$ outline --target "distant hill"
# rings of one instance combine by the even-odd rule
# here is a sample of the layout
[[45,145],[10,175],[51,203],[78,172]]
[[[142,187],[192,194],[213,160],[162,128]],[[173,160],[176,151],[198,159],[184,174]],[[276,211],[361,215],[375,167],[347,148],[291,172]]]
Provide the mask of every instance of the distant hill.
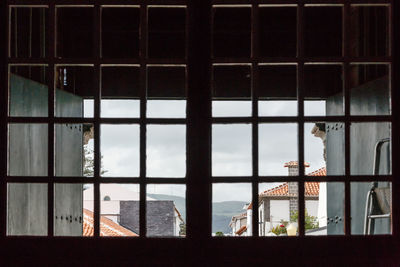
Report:
[[213,205],[213,211],[212,232],[214,233],[219,231],[225,233],[231,233],[232,230],[229,226],[229,224],[233,215],[236,215],[245,212],[245,210],[243,210],[244,205],[246,205],[246,202],[238,201],[226,201],[224,202],[214,202]]
[[[220,231],[224,233],[231,233],[231,229],[229,226],[232,216],[246,211],[242,209],[247,202],[237,201],[226,201],[224,202],[217,202],[213,203],[212,209],[213,213],[212,224],[212,232],[214,233]],[[177,209],[181,214],[183,219],[186,221],[185,199],[182,197],[170,195],[160,194],[146,194],[150,197],[157,200],[173,200]]]

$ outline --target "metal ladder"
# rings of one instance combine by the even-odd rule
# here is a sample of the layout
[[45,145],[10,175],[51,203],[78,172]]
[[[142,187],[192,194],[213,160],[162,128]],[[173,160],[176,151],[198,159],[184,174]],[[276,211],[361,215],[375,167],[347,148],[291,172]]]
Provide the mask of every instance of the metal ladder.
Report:
[[[373,234],[373,231],[375,219],[387,218],[391,218],[391,187],[378,187],[378,182],[373,182],[371,188],[367,194],[365,209],[364,226],[364,235],[369,235]],[[390,142],[390,138],[386,138],[378,141],[375,146],[374,157],[373,175],[378,175],[379,173],[381,149],[384,143]]]

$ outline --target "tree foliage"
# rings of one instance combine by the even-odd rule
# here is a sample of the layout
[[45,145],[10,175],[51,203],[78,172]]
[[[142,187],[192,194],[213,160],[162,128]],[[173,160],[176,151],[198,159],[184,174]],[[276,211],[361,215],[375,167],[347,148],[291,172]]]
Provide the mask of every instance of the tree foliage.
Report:
[[[93,177],[94,175],[94,151],[91,149],[86,145],[84,145],[84,161],[83,176],[88,177]],[[101,175],[102,175],[108,172],[108,171],[101,168]],[[104,165],[102,164],[101,164],[102,166]],[[101,159],[103,158],[102,156]]]

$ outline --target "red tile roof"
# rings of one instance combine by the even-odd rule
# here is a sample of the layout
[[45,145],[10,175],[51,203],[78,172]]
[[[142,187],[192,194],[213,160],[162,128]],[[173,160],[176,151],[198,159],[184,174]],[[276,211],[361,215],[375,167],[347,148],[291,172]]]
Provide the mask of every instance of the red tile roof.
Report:
[[[286,182],[279,186],[271,189],[269,189],[260,194],[260,196],[289,196],[288,187],[288,183]],[[319,196],[319,182],[305,182],[305,196]]]
[[[285,162],[284,167],[297,166],[298,166],[298,161],[291,161],[286,163]],[[306,162],[304,162],[304,167],[310,167],[310,164]]]
[[247,230],[247,226],[244,225],[240,227],[235,233],[236,234],[241,235]]
[[[121,226],[110,219],[106,218],[105,216],[101,216],[100,221],[100,236],[120,237],[123,236],[138,236],[137,234]],[[83,236],[93,236],[94,234],[94,225],[93,212],[90,211],[86,209],[83,209],[83,218],[84,216],[83,225]]]
[[[288,183],[284,183],[278,186],[267,190],[261,193],[260,196],[289,196],[288,187]],[[305,196],[319,196],[319,182],[305,182]],[[324,167],[319,169],[308,174],[308,176],[326,176],[326,168]]]
[[324,167],[307,174],[309,175],[307,176],[326,176],[327,174],[326,168]]
[[229,226],[231,226],[234,221],[239,220],[243,218],[247,218],[247,212],[245,212],[232,216]]

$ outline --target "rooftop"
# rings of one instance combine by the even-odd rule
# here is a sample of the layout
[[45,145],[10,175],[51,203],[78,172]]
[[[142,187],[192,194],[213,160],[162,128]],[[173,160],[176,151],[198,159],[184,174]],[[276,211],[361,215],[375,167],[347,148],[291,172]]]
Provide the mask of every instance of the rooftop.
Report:
[[[101,216],[100,221],[100,236],[120,237],[123,236],[130,236],[134,237],[139,235],[123,227],[109,219],[104,216]],[[93,212],[90,211],[86,209],[83,209],[83,218],[84,216],[83,225],[83,236],[93,236],[94,234],[94,225]]]
[[[291,167],[298,166],[298,161],[288,161],[290,162],[286,162],[284,165],[284,167]],[[304,162],[304,167],[310,167],[310,164],[308,162]]]
[[[289,196],[288,184],[287,182],[275,187],[267,190],[261,193],[260,196]],[[305,196],[314,196],[318,197],[319,195],[319,182],[305,182]],[[308,176],[326,176],[326,168],[324,167],[319,169],[308,174]]]

